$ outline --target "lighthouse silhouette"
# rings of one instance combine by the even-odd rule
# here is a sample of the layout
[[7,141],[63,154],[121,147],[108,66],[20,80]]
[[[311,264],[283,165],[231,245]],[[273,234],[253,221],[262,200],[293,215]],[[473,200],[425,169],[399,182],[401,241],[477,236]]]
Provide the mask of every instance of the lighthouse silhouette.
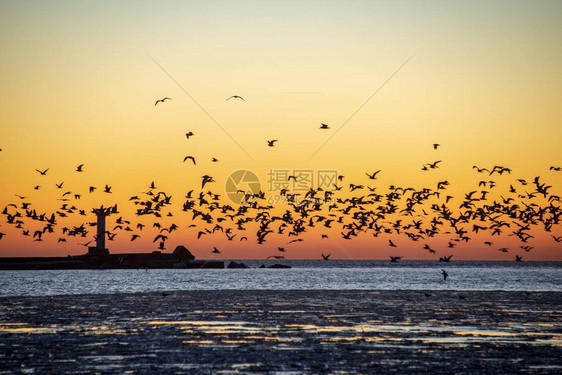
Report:
[[97,233],[95,238],[96,240],[96,247],[88,247],[88,255],[109,255],[109,250],[105,246],[105,236],[106,232],[105,225],[105,218],[113,213],[117,213],[117,205],[110,207],[104,209],[103,205],[99,208],[93,209],[92,211],[97,217]]

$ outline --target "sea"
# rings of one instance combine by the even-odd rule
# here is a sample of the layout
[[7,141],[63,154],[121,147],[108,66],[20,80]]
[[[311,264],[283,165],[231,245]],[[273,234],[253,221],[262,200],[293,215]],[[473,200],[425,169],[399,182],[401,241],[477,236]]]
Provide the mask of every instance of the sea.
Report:
[[[477,290],[528,291],[562,291],[562,262],[551,262],[453,261],[446,263],[431,261],[400,261],[394,264],[389,261],[324,260],[234,260],[250,267],[246,269],[125,269],[0,271],[0,296],[34,296],[152,292],[200,290],[456,290],[460,291]],[[291,269],[258,268],[262,265],[270,266],[274,264],[290,265]],[[443,277],[443,269],[448,273],[447,281]]]

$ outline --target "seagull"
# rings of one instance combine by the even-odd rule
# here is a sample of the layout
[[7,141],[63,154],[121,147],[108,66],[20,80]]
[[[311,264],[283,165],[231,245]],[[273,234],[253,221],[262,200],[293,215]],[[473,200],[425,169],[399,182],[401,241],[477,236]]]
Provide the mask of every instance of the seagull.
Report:
[[76,172],[83,172],[83,169],[82,169],[84,165],[85,164],[82,164],[78,166],[76,170]]
[[48,168],[43,171],[41,171],[37,169],[35,170],[41,174],[39,175],[46,175],[46,174],[49,169],[49,168]]
[[232,95],[234,96],[231,96],[225,100],[227,101],[231,99],[239,99],[245,101],[245,99],[240,96],[236,95]]
[[192,135],[193,137],[194,133],[190,131],[185,134],[187,139],[189,139]]
[[374,180],[376,179],[376,175],[382,170],[379,170],[372,173],[373,174],[366,173],[366,174],[369,178],[370,179]]
[[394,247],[396,247],[396,245],[390,240],[388,240],[389,244],[389,246]]
[[183,162],[184,162],[189,159],[192,160],[193,164],[196,165],[196,162],[194,157],[192,156],[185,156],[183,160]]
[[162,102],[162,103],[166,100],[172,100],[171,98],[167,97],[165,97],[165,98],[157,100],[156,99],[155,106],[159,103]]
[[278,141],[276,140],[267,140],[268,146],[270,147],[274,147],[274,143]]
[[208,183],[215,182],[215,181],[211,176],[205,175],[203,176],[202,177],[202,188]]
[[447,272],[446,271],[442,269],[442,272],[443,276],[445,282],[448,276],[449,276]]
[[110,186],[106,184],[104,190],[105,193],[111,193],[111,186]]
[[332,255],[330,254],[326,254],[328,255],[321,254],[321,255],[323,258],[323,260],[329,260],[329,257]]
[[436,143],[434,145],[433,143],[433,148],[436,149],[441,145]]
[[214,251],[213,249],[212,253],[219,254],[220,254],[220,250],[215,247],[214,246]]
[[214,162],[218,162],[219,160],[214,157],[213,156],[211,161]]
[[439,160],[437,161],[436,162],[427,164],[431,169],[435,169],[438,168],[437,164],[443,161]]
[[326,124],[322,123],[321,124],[320,129],[330,129],[330,126]]
[[402,258],[402,256],[398,256],[394,257],[395,256],[390,256],[391,262],[395,263]]

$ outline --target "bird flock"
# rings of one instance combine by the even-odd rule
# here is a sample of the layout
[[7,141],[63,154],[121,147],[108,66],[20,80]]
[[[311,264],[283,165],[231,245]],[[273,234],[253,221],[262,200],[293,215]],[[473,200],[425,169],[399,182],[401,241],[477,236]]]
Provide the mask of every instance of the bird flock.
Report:
[[[202,174],[200,185],[190,187],[185,195],[176,200],[152,181],[144,192],[130,196],[129,200],[134,216],[124,218],[116,204],[105,208],[112,218],[116,217],[113,227],[109,226],[105,234],[110,242],[118,236],[134,241],[148,235],[157,249],[164,250],[169,239],[178,232],[191,231],[193,237],[199,239],[210,236],[216,245],[211,247],[210,254],[221,254],[220,246],[228,241],[255,241],[258,246],[264,246],[264,259],[283,259],[292,245],[316,237],[330,246],[330,239],[352,240],[364,235],[372,239],[374,250],[386,247],[396,252],[404,242],[418,243],[420,250],[443,262],[449,262],[453,256],[452,252],[459,243],[475,243],[493,248],[496,238],[507,236],[518,240],[517,248],[497,247],[496,252],[514,252],[514,260],[521,261],[524,254],[534,250],[533,240],[537,231],[547,231],[555,243],[562,243],[562,236],[554,234],[560,229],[561,208],[560,196],[553,194],[551,186],[538,176],[530,180],[511,177],[513,169],[502,166],[481,167],[475,165],[471,168],[479,180],[478,188],[456,196],[448,194],[449,180],[436,181],[434,186],[419,188],[391,185],[387,187],[379,186],[377,179],[382,170],[366,171],[364,181],[347,182],[341,174],[331,188],[311,188],[303,195],[283,189],[279,192],[286,205],[274,205],[263,190],[256,193],[239,190],[243,197],[239,205],[231,204],[219,193],[213,191],[216,181],[212,176]],[[60,194],[55,197],[61,203],[54,212],[42,212],[31,202],[31,198],[16,194],[14,201],[4,205],[1,213],[5,225],[15,228],[11,233],[18,233],[35,241],[44,241],[48,236],[65,243],[73,241],[76,245],[89,246],[95,238],[95,222],[91,222],[93,207],[81,207],[80,198],[84,193],[67,190],[63,181],[55,185]],[[421,169],[428,173],[440,167],[442,160],[422,164]],[[269,253],[271,247],[265,245],[271,238],[275,243],[286,242],[283,247],[277,246],[275,256]],[[50,168],[35,170],[39,179],[50,174]],[[179,209],[188,215],[188,220],[174,218]],[[196,156],[187,155],[182,160],[197,165]],[[112,195],[112,186],[106,184],[100,193]],[[440,248],[436,248],[431,242],[438,237],[444,239]],[[75,168],[75,173],[87,173],[84,163]],[[562,167],[550,166],[548,173],[559,173]],[[502,186],[509,184],[509,190],[498,192],[499,178]],[[188,142],[196,135],[190,130],[184,134]],[[148,234],[144,221],[148,218],[153,230]],[[90,186],[87,194],[98,194],[96,186]],[[62,218],[73,221],[72,225],[61,226]],[[398,262],[403,256],[390,255],[391,262]],[[233,95],[226,99],[245,101],[241,96]],[[321,259],[329,260],[331,254],[320,253]],[[156,101],[155,106],[171,99],[166,97]],[[267,140],[267,146],[274,147],[277,140]],[[437,154],[441,145],[436,143],[431,146]],[[0,240],[7,236],[0,225]],[[320,129],[330,129],[329,125],[321,122]],[[488,195],[493,191],[498,198],[493,199]],[[166,219],[175,220],[169,225],[164,223]],[[38,183],[33,190],[42,189]],[[287,177],[296,181],[296,175]],[[212,162],[220,161],[213,157]]]

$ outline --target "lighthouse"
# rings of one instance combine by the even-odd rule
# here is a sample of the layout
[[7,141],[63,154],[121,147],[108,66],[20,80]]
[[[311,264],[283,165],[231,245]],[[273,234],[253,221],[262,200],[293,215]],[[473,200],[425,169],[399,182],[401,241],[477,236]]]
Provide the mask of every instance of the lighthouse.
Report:
[[109,255],[109,250],[105,246],[105,236],[106,232],[105,225],[105,218],[112,213],[116,212],[116,206],[107,208],[104,208],[103,205],[99,208],[91,210],[96,215],[97,219],[96,228],[97,226],[96,241],[96,247],[88,247],[88,255]]

